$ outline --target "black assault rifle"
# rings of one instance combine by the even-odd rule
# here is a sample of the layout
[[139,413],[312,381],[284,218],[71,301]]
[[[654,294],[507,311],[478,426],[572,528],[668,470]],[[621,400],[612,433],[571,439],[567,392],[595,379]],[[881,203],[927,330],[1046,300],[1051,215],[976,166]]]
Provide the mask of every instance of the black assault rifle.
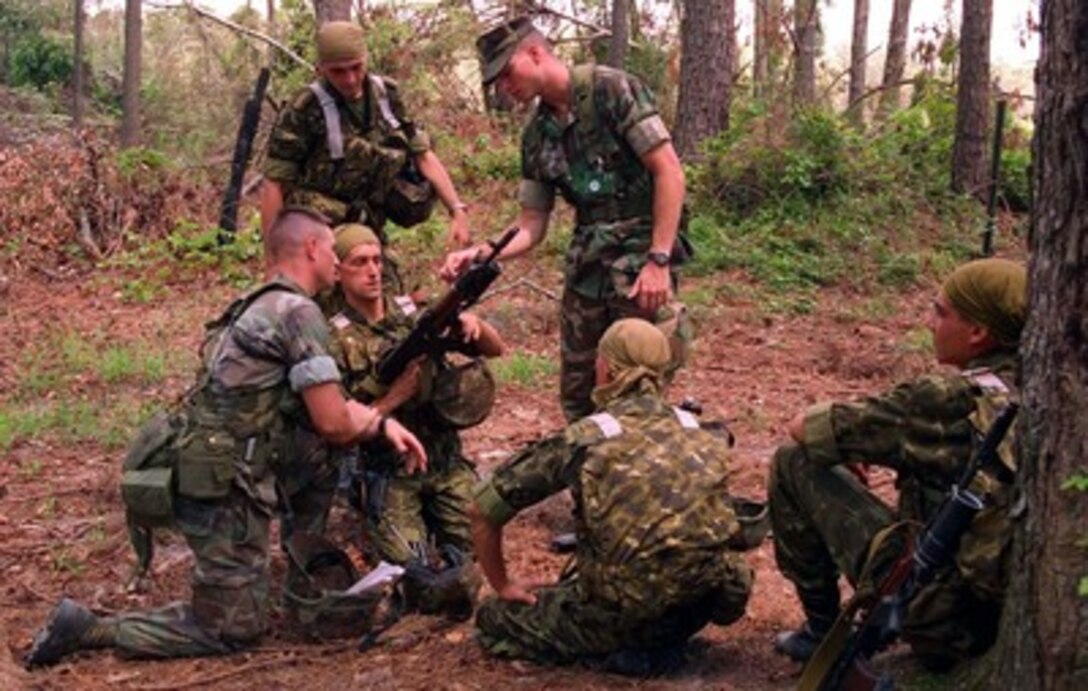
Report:
[[890,675],[877,673],[868,661],[892,642],[901,634],[907,609],[914,596],[954,560],[962,537],[969,529],[974,518],[984,507],[986,497],[977,495],[968,488],[980,470],[992,472],[1003,483],[1012,482],[1012,474],[998,459],[998,448],[1011,426],[1018,411],[1018,404],[1010,402],[998,415],[981,441],[977,453],[918,540],[913,550],[909,548],[879,585],[876,602],[861,618],[853,634],[848,633],[854,621],[839,621],[804,668],[798,688],[807,691],[891,691],[895,684]]
[[475,261],[455,282],[451,289],[433,306],[424,311],[409,334],[384,354],[377,364],[376,373],[377,383],[384,388],[390,386],[412,361],[424,354],[439,355],[453,347],[448,332],[457,327],[459,315],[478,301],[503,270],[497,260],[500,253],[511,241],[518,232],[518,226],[512,226],[497,241],[489,241],[492,250],[484,259]]

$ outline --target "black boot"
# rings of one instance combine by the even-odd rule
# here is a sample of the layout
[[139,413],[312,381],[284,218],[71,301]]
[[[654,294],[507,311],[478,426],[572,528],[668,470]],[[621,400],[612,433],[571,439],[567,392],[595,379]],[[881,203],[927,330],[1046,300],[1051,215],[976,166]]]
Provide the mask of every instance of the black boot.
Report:
[[36,636],[29,651],[24,658],[24,664],[28,669],[54,664],[64,657],[80,650],[103,647],[110,643],[105,624],[88,609],[68,598],[64,598],[53,611],[46,623]]
[[796,631],[784,632],[777,635],[774,644],[775,651],[797,661],[803,662],[811,658],[824,638],[833,626],[839,615],[840,597],[837,587],[811,591],[798,588],[798,594],[806,615],[806,622]]

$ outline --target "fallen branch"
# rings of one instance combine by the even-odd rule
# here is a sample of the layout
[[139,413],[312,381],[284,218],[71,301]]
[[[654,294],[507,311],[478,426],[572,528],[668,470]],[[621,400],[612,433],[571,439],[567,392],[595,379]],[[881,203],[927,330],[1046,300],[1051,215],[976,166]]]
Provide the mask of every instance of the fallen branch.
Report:
[[478,302],[481,303],[497,295],[512,291],[523,286],[542,294],[555,301],[560,301],[559,295],[555,292],[538,285],[526,278],[520,278],[512,283],[503,287],[492,290],[482,296]]
[[[292,651],[285,655],[279,651],[275,651],[281,656],[263,660],[255,661],[224,672],[206,675],[182,682],[175,681],[167,684],[139,686],[131,687],[137,691],[170,691],[174,689],[189,688],[217,683],[227,679],[247,674],[251,672],[281,665],[308,661],[306,658]],[[352,642],[322,649],[315,651],[322,654],[342,652],[355,648],[356,642]]]

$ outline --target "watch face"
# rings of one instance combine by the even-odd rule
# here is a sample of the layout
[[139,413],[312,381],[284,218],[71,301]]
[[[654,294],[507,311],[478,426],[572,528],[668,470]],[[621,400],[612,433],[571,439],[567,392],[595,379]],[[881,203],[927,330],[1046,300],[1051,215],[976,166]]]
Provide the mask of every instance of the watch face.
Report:
[[648,259],[659,266],[668,266],[670,258],[668,254],[663,252],[650,252],[648,255]]

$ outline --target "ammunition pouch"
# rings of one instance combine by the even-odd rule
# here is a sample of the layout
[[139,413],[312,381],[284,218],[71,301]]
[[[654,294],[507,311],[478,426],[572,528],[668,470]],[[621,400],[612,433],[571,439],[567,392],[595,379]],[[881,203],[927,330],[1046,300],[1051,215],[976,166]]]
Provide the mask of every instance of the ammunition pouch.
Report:
[[743,498],[736,497],[729,500],[740,528],[728,541],[728,547],[733,550],[744,551],[755,549],[763,543],[770,531],[769,505],[765,503]]
[[387,218],[402,227],[408,228],[429,220],[435,206],[437,194],[432,184],[418,170],[413,160],[410,158],[393,180],[385,199],[384,208]]
[[186,424],[185,414],[177,412],[160,411],[142,426],[126,452],[122,468],[121,492],[129,523],[147,528],[172,525],[174,517],[173,506],[173,496],[178,455],[175,443]]

